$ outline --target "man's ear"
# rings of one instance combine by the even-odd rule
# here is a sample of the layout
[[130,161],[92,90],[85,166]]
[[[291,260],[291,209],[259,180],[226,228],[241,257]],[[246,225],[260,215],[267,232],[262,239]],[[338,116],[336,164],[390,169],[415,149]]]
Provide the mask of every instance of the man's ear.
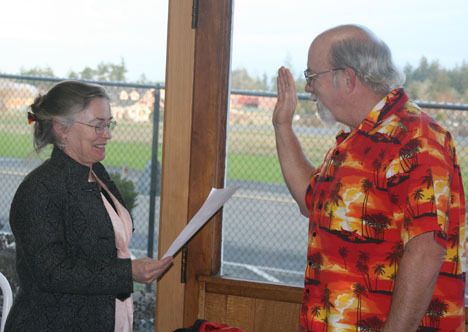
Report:
[[348,67],[344,69],[345,82],[347,90],[350,92],[351,92],[355,89],[357,84],[358,84],[358,79],[354,69]]

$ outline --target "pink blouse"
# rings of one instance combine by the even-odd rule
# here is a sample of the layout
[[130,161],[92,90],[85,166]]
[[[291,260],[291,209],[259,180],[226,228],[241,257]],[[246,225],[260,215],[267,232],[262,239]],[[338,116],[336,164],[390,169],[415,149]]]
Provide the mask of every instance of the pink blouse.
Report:
[[[94,177],[103,190],[105,190],[111,198],[116,210],[112,206],[105,196],[101,193],[102,200],[110,217],[113,225],[117,250],[117,254],[119,258],[129,258],[131,257],[129,249],[128,249],[132,234],[132,222],[131,217],[128,211],[115,197],[102,181],[93,173]],[[133,330],[133,301],[131,296],[123,301],[116,299],[115,316],[115,332],[128,332]]]

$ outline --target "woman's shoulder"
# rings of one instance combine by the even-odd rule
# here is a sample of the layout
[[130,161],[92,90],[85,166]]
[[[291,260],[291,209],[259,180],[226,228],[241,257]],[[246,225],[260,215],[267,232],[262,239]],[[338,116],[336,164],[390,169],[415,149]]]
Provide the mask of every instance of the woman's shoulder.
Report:
[[60,184],[63,180],[63,169],[58,168],[49,161],[51,160],[47,160],[28,174],[27,174],[18,188],[17,192],[22,192],[23,195],[29,192],[32,194],[36,193],[45,192],[56,191],[61,187]]
[[64,187],[61,183],[60,176],[55,175],[59,173],[50,169],[50,166],[47,161],[29,173],[23,180],[16,191],[16,192],[11,203],[10,212],[10,223],[20,220],[24,220],[23,216],[32,214],[37,215],[40,211],[44,211],[50,207],[50,202],[53,201],[59,202],[64,196]]

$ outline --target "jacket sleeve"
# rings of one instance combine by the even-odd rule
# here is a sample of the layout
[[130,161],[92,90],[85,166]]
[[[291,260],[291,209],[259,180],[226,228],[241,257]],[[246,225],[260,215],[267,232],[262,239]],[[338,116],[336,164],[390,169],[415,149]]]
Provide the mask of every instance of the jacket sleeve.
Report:
[[[10,212],[10,224],[16,240],[17,246],[18,271],[28,273],[29,276],[18,276],[22,279],[28,278],[44,292],[57,293],[100,295],[115,295],[133,292],[133,283],[130,259],[122,259],[97,254],[93,256],[79,254],[76,248],[70,246],[65,230],[63,198],[63,193],[40,182],[21,185],[14,197]],[[77,236],[86,237],[85,233]]]

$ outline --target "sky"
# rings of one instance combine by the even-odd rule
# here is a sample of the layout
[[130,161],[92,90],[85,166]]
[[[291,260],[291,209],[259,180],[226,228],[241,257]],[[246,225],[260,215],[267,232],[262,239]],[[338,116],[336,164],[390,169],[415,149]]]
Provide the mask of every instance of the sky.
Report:
[[[416,66],[424,55],[429,61],[438,61],[445,69],[468,63],[468,0],[395,0],[391,1],[357,0],[234,0],[231,69],[247,69],[251,76],[275,76],[277,68],[286,63],[296,76],[306,68],[307,50],[314,37],[321,32],[338,24],[355,23],[367,26],[389,45],[397,65],[403,68],[407,63]],[[64,77],[71,71],[79,71],[88,66],[94,68],[101,62],[118,64],[123,59],[128,70],[127,76],[128,80],[138,80],[143,73],[149,80],[163,82],[165,74],[168,0],[9,0],[5,0],[0,15],[0,72],[17,75],[21,68],[50,67],[57,76]]]

